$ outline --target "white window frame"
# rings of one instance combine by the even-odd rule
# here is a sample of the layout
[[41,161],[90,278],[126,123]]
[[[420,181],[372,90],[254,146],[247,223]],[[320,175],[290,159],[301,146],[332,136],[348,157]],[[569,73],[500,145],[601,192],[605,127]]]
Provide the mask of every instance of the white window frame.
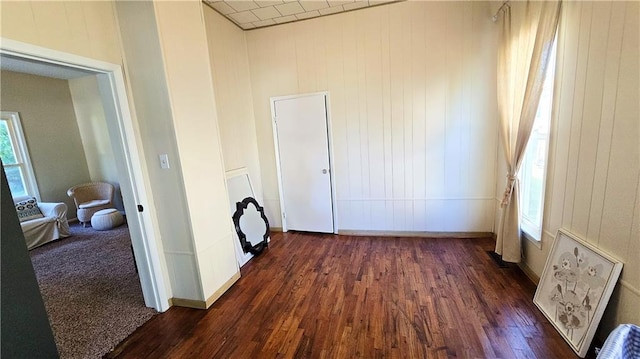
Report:
[[24,177],[24,184],[27,194],[34,197],[40,202],[41,199],[36,179],[23,130],[20,117],[18,112],[1,111],[1,117],[2,121],[6,121],[13,147],[17,163],[15,164],[7,164],[3,163],[4,168],[19,167]]
[[[547,131],[546,143],[544,149],[544,154],[545,162],[542,171],[542,182],[540,204],[540,212],[539,223],[535,223],[524,215],[524,211],[520,209],[520,230],[523,236],[531,241],[539,247],[541,247],[541,241],[543,230],[543,223],[547,175],[549,160],[549,148],[551,133],[551,125],[553,113],[553,101],[555,94],[555,73],[557,62],[557,34],[552,48],[549,67],[546,74],[544,88],[552,92],[548,97],[548,111],[545,115],[549,117],[549,127]],[[518,175],[520,183],[520,202],[522,206],[525,203],[524,198],[526,194],[524,190],[526,186],[524,184],[526,180],[523,175],[525,164],[524,161],[520,167]],[[529,144],[534,134],[532,134],[528,142],[526,147],[523,161],[527,160],[530,156],[529,152],[531,151]],[[540,111],[540,103],[537,110]],[[545,99],[542,95],[541,101]]]

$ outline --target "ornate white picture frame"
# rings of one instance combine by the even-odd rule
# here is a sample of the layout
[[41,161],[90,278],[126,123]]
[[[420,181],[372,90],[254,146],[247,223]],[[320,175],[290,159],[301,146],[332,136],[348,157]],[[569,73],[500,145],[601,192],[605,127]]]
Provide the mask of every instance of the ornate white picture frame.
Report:
[[567,231],[559,229],[543,270],[534,298],[534,302],[537,306],[580,357],[584,357],[588,350],[603,313],[620,274],[623,264],[610,256],[593,247]]

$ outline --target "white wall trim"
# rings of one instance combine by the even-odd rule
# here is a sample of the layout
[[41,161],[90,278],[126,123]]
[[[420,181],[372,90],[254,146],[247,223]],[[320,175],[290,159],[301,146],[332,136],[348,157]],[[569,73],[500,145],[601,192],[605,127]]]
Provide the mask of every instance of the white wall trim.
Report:
[[631,292],[637,296],[640,297],[640,289],[636,288],[630,283],[627,281],[623,279],[621,279],[620,282],[621,285],[626,288]]
[[327,127],[327,132],[329,149],[330,175],[332,198],[333,222],[333,230],[334,234],[338,234],[338,212],[337,199],[336,178],[335,173],[334,146],[332,125],[331,106],[329,90],[321,93],[325,94],[325,100]]
[[177,255],[190,256],[194,256],[195,254],[194,252],[182,251],[169,250],[165,250],[165,253],[168,254]]
[[123,179],[133,190],[133,204],[143,204],[146,209],[142,212],[129,213],[128,221],[136,221],[142,234],[142,238],[131,237],[136,255],[142,289],[146,305],[154,308],[159,311],[166,311],[169,307],[169,298],[166,283],[169,283],[166,268],[162,263],[163,253],[150,188],[144,168],[146,168],[141,143],[136,131],[137,123],[131,114],[126,93],[126,88],[121,66],[64,52],[54,50],[5,38],[0,38],[0,53],[21,59],[62,66],[70,68],[88,71],[98,76],[98,80],[110,88],[110,96],[117,115],[116,122],[120,139],[123,143],[125,161],[127,170]]
[[282,176],[280,164],[280,153],[278,143],[279,143],[278,138],[277,125],[275,113],[275,102],[279,99],[285,99],[293,97],[291,96],[285,96],[278,98],[270,98],[271,121],[274,147],[278,188],[279,197],[279,201],[281,224],[283,233],[288,231],[287,222],[285,216],[284,198],[282,188]]
[[456,238],[465,239],[488,238],[493,237],[493,232],[467,232],[453,231],[449,232],[445,231],[409,231],[365,230],[356,230],[340,229],[338,235],[361,236],[386,237],[407,237],[430,238]]
[[495,198],[475,197],[422,197],[418,198],[341,198],[337,201],[363,201],[367,202],[372,201],[493,201]]

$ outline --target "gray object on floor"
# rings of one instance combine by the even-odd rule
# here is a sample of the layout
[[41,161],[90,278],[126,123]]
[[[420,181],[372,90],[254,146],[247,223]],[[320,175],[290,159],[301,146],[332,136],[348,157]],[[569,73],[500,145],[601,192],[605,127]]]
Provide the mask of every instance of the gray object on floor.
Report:
[[91,224],[94,229],[100,231],[106,230],[110,230],[121,225],[124,222],[122,214],[113,208],[98,210],[91,218]]
[[606,340],[603,347],[598,354],[597,359],[631,359],[640,358],[640,327],[634,324],[621,324],[615,329],[610,334]]

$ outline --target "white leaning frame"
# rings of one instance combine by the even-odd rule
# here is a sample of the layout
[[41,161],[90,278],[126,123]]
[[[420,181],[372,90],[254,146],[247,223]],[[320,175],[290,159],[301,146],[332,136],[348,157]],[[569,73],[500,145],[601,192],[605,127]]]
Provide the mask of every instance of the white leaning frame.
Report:
[[[251,197],[255,198],[255,192],[252,185],[247,167],[242,167],[237,169],[231,170],[226,172],[227,189],[230,203],[230,214],[229,218],[230,220],[236,210],[236,202],[240,202],[247,197]],[[249,261],[253,257],[253,253],[244,253],[240,244],[238,236],[234,229],[233,234],[235,252],[239,267],[241,267]],[[233,181],[240,181],[240,186],[232,186]]]
[[619,261],[593,247],[567,231],[560,229],[557,233],[553,246],[549,254],[534,297],[534,303],[554,326],[580,358],[586,355],[596,330],[622,269],[623,264]]

